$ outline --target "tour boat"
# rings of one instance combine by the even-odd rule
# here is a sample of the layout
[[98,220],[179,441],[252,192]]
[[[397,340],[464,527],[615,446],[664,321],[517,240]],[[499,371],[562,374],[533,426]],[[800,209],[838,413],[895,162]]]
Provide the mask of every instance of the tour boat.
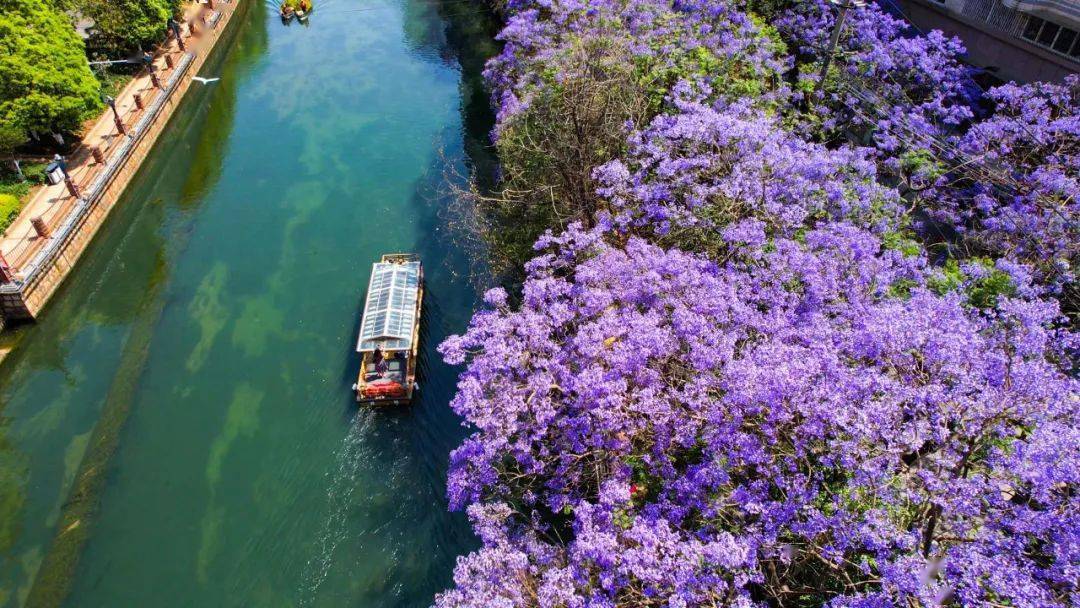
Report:
[[361,364],[357,382],[353,387],[358,402],[373,405],[389,405],[408,404],[418,387],[416,381],[416,368],[423,289],[423,269],[417,254],[385,254],[372,268],[356,349],[361,355]]

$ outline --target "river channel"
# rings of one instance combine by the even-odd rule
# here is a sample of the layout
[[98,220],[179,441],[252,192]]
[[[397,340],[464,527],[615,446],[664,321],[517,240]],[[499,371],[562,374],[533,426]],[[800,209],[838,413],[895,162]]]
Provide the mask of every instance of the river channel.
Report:
[[[477,545],[463,516],[446,512],[445,489],[448,453],[467,432],[448,407],[457,372],[444,364],[434,350],[443,337],[463,330],[478,299],[468,253],[447,221],[449,182],[485,160],[490,117],[478,70],[494,50],[492,19],[473,2],[458,0],[319,0],[308,24],[282,25],[273,5],[249,1],[200,75],[221,79],[192,89],[111,218],[40,322],[9,335],[16,347],[0,365],[0,608],[52,601],[68,606],[423,606],[450,583],[454,558]],[[385,252],[420,252],[427,275],[419,397],[411,407],[389,411],[358,408],[349,389],[359,365],[353,349],[371,263]]]

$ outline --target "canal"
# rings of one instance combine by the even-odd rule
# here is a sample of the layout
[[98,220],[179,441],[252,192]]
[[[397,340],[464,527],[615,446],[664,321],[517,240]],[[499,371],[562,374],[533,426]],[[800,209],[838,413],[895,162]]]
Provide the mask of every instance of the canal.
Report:
[[[492,19],[469,0],[318,0],[309,24],[282,25],[271,4],[246,0],[227,41],[200,73],[221,80],[194,86],[111,219],[41,320],[7,337],[16,347],[0,365],[0,606],[422,606],[450,582],[455,557],[477,545],[463,516],[447,512],[444,494],[448,453],[466,433],[448,407],[456,375],[434,352],[441,339],[464,328],[479,296],[469,275],[471,257],[445,219],[452,177],[488,163],[485,144],[491,121],[478,70],[494,49]],[[371,261],[394,251],[417,251],[423,256],[427,279],[419,398],[409,410],[358,410],[349,389],[358,367],[353,348]]]

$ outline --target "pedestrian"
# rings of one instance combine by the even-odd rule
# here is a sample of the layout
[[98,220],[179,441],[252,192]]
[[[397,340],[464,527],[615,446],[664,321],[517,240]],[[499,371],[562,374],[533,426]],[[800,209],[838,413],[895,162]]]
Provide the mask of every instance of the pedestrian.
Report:
[[174,17],[170,16],[167,22],[167,27],[173,34],[181,51],[186,50],[182,36],[180,24]]
[[154,70],[153,61],[153,57],[150,52],[144,50],[142,57],[142,61],[145,66],[148,70],[152,71]]

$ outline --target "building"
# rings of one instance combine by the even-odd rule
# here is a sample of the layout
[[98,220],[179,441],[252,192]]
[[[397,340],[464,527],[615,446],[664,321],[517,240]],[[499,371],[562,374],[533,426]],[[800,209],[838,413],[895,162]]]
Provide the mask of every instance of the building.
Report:
[[896,3],[910,20],[922,30],[938,29],[960,38],[967,48],[969,61],[1000,79],[1022,82],[1041,81],[1060,81],[1068,74],[1080,71],[1080,0],[887,0]]

